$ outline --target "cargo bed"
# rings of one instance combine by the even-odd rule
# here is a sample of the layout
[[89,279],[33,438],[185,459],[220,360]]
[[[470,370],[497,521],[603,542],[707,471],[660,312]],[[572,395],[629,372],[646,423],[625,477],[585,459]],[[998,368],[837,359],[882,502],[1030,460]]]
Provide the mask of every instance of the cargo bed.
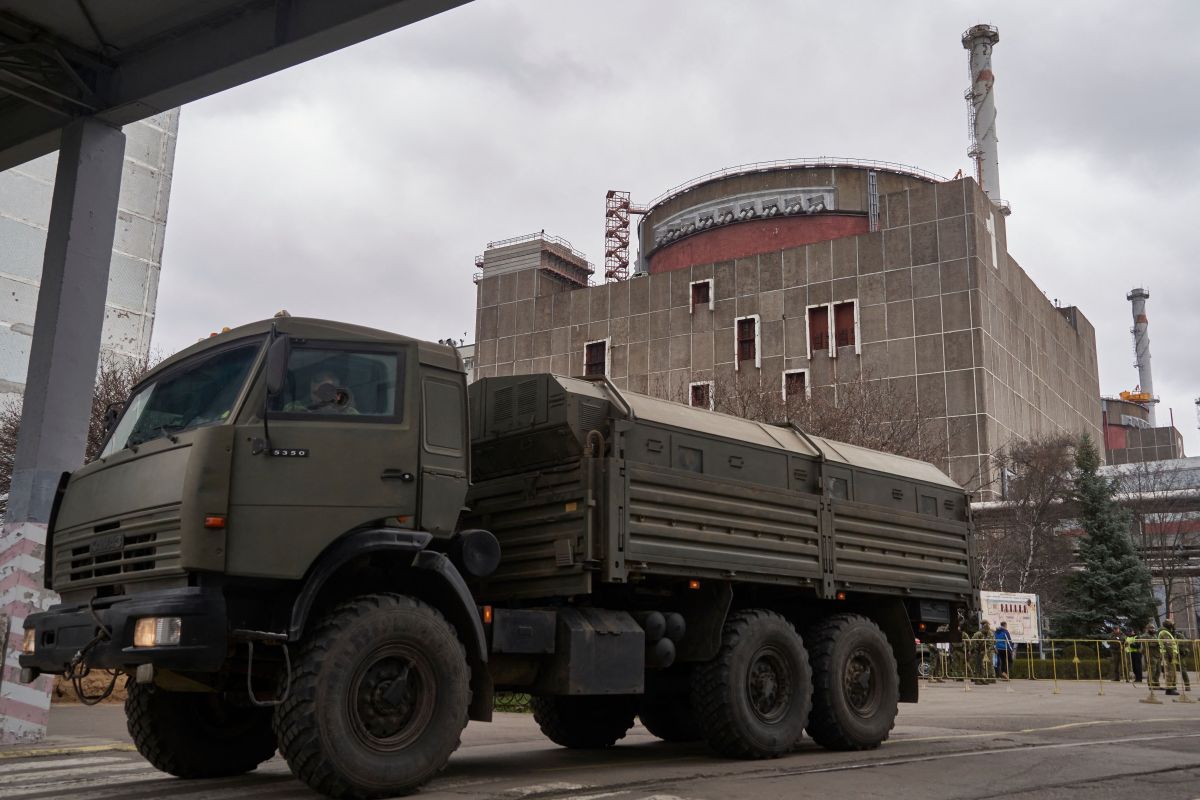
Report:
[[492,530],[502,545],[501,567],[476,589],[482,603],[586,596],[601,584],[643,583],[666,579],[714,580],[794,587],[817,599],[832,599],[840,593],[872,593],[973,604],[977,585],[965,492],[932,465],[809,436],[797,430],[763,424],[621,391],[606,382],[534,375],[482,379],[471,387],[473,454],[470,526]]

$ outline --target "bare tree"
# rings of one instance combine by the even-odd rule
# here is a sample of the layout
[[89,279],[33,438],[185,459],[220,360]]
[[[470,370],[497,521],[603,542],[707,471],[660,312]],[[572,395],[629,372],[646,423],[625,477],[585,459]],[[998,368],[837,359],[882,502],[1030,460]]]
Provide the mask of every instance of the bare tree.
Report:
[[1072,541],[1057,530],[1070,515],[1068,503],[1072,490],[1072,440],[1067,437],[1052,437],[1047,439],[1015,442],[993,456],[996,479],[1005,506],[999,512],[976,516],[979,558],[983,585],[1000,591],[1031,592],[1041,595],[1044,603],[1053,605],[1063,591],[1065,578],[1071,570],[1074,558]]
[[1119,492],[1130,495],[1127,504],[1132,514],[1133,531],[1140,555],[1152,573],[1152,584],[1160,587],[1165,608],[1169,614],[1185,609],[1197,596],[1193,578],[1200,574],[1200,513],[1190,491],[1197,488],[1195,480],[1174,461],[1152,461],[1117,467]]
[[[783,387],[777,376],[765,377],[760,370],[745,370],[736,374],[733,380],[715,381],[712,386],[711,404],[714,410],[752,420],[777,424],[793,423],[808,433],[838,441],[926,461],[944,468],[948,445],[944,425],[931,425],[912,396],[906,395],[897,381],[859,377],[828,386],[814,387],[810,393],[794,392],[785,398]],[[689,381],[677,375],[651,382],[650,393],[677,402],[690,403]]]
[[[85,452],[85,463],[92,461],[99,455],[105,440],[105,412],[111,404],[125,402],[132,388],[150,368],[150,362],[136,360],[106,352],[101,355],[94,387]],[[20,427],[22,406],[19,399],[13,398],[0,405],[0,516],[6,513]]]

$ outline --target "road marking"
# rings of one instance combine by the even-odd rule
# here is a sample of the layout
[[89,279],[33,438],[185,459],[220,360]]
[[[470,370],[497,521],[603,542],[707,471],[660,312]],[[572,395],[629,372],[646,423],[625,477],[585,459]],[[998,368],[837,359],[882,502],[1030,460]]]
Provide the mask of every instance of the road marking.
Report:
[[509,789],[504,792],[504,795],[521,798],[554,792],[575,791],[592,788],[588,785],[563,782],[550,782],[543,784],[537,784]]
[[100,757],[54,759],[27,764],[23,763],[0,764],[0,775],[23,771],[28,771],[32,772],[60,767],[70,767],[85,764],[97,764],[126,761],[127,759],[118,756],[106,757]]
[[1178,722],[1181,718],[1154,718],[1139,720],[1099,720],[1069,723],[1053,726],[1022,729],[1014,731],[995,731],[979,733],[970,733],[948,734],[938,736],[905,738],[900,736],[891,740],[891,744],[944,741],[959,739],[977,739],[999,737],[1007,735],[1027,734],[1101,725],[1127,725],[1168,722]]
[[123,743],[113,743],[111,744],[57,747],[36,749],[0,751],[0,759],[34,758],[38,757],[68,755],[104,752],[136,752],[136,748],[133,744]]
[[1013,752],[1026,752],[1034,750],[1069,749],[1100,745],[1107,745],[1190,738],[1200,738],[1200,733],[1194,734],[1167,734],[1061,743],[1048,743],[994,748],[921,756],[913,756],[812,768],[782,769],[772,774],[748,774],[743,777],[755,779],[770,779],[795,775],[824,773],[928,762],[953,758],[966,758],[984,756]]
[[141,760],[119,763],[91,764],[68,769],[54,770],[51,774],[43,770],[26,774],[12,773],[7,776],[5,789],[0,789],[0,798],[8,788],[16,781],[25,781],[22,786],[47,785],[57,785],[65,779],[76,778],[85,778],[91,775],[102,773],[141,771],[155,770],[152,766]]

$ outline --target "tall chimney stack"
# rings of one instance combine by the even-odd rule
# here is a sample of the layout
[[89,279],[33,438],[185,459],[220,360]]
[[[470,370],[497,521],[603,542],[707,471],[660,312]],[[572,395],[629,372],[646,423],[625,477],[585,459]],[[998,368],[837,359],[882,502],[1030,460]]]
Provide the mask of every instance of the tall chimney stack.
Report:
[[1009,206],[1001,200],[998,167],[996,124],[996,112],[994,100],[994,77],[991,60],[993,47],[999,40],[998,29],[994,26],[981,24],[969,28],[961,37],[963,47],[969,51],[969,76],[972,85],[965,95],[968,102],[971,137],[971,147],[967,154],[975,161],[977,181],[985,193],[1005,216],[1009,213]]
[[1145,309],[1146,301],[1149,297],[1149,292],[1143,288],[1134,288],[1126,295],[1132,306],[1133,326],[1130,331],[1133,335],[1136,361],[1134,365],[1138,368],[1140,392],[1150,396],[1148,403],[1148,420],[1151,426],[1155,426],[1155,409],[1158,399],[1154,394],[1151,364],[1150,343],[1148,333],[1148,320]]

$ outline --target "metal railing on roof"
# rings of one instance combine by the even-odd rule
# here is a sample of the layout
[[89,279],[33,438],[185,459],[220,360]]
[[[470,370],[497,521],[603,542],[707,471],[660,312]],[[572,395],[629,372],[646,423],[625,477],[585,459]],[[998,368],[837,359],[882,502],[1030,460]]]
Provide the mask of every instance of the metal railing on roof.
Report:
[[699,185],[717,179],[737,175],[758,172],[766,172],[781,169],[805,167],[841,167],[878,169],[903,174],[933,182],[946,182],[946,177],[912,166],[894,162],[850,158],[822,157],[748,163],[718,170],[687,181],[661,194],[645,206],[649,210],[671,198],[684,193]]
[[585,254],[578,250],[567,240],[561,237],[546,234],[542,232],[537,232],[486,243],[488,249],[530,241],[540,240],[549,243],[561,246],[583,261],[588,262]]

